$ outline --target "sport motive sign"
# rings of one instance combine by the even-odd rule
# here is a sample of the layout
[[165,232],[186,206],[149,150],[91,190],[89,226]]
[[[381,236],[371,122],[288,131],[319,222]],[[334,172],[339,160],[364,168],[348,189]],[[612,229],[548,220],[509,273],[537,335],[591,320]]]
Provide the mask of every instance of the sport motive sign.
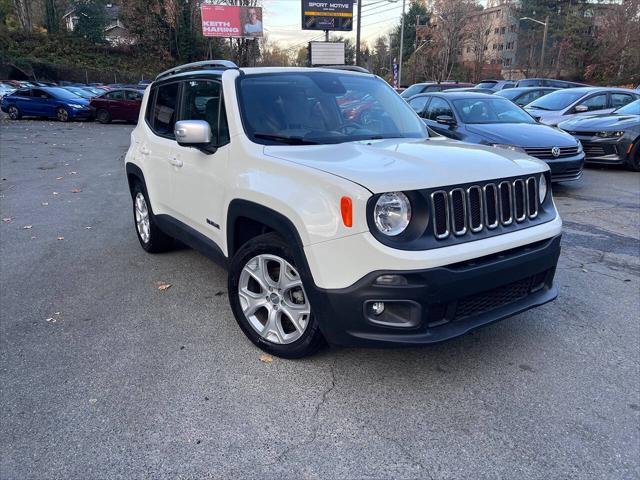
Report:
[[203,4],[201,8],[202,24],[202,29],[204,37],[263,37],[262,16],[262,9],[257,7],[231,6]]
[[302,0],[302,30],[328,30],[351,31],[353,24],[353,0],[330,1]]

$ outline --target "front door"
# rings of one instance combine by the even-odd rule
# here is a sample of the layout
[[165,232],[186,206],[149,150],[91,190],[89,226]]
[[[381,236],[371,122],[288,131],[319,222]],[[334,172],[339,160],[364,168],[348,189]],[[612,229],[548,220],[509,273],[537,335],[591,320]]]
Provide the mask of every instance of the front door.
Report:
[[176,166],[172,166],[173,180],[173,200],[176,206],[178,219],[211,239],[222,249],[226,232],[221,229],[225,224],[223,203],[225,194],[225,173],[228,169],[229,143],[228,130],[222,97],[222,90],[220,81],[199,79],[183,81],[182,106],[180,120],[204,120],[210,124],[212,135],[212,145],[217,146],[215,153],[207,153],[192,147],[179,147],[175,160]]

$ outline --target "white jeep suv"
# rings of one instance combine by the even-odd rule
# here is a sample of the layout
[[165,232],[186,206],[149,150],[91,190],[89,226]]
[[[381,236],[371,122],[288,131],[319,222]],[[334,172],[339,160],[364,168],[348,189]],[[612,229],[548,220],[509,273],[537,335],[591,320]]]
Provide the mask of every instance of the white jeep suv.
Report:
[[558,294],[552,283],[560,250],[561,221],[552,200],[548,165],[517,151],[467,144],[430,134],[420,118],[384,81],[374,75],[341,69],[277,68],[240,68],[224,60],[185,65],[160,74],[147,90],[125,161],[138,239],[146,252],[165,252],[177,238],[227,267],[229,301],[238,324],[251,341],[268,353],[291,358],[312,354],[324,341],[344,345],[417,345],[444,340],[553,300]]

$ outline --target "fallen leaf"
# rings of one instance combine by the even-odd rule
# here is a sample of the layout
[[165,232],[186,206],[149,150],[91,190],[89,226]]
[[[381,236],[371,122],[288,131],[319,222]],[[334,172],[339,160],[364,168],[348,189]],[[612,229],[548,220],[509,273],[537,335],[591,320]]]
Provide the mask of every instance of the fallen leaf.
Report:
[[32,225],[25,225],[23,228],[24,229],[28,229],[26,230],[31,229],[32,229]]
[[85,229],[89,230],[93,228],[91,226],[87,226],[86,225]]
[[160,281],[155,283],[158,285],[158,290],[163,291],[164,291],[170,288],[172,285],[168,283]]
[[59,193],[54,191],[53,194],[54,195],[58,195]]
[[270,355],[266,354],[262,354],[259,356],[259,360],[264,363],[272,363],[273,361],[273,357]]
[[42,205],[43,206],[47,206],[50,204],[47,202],[42,202],[41,206]]
[[10,223],[11,222],[13,218],[11,217],[5,217],[7,218],[3,218],[2,221],[6,223]]
[[68,174],[73,175],[77,175],[77,172],[76,171],[72,171]]
[[54,312],[54,315],[60,315],[61,312]]
[[47,317],[46,322],[51,323],[56,323],[56,319],[55,319],[51,317],[49,318],[48,319]]
[[71,192],[72,193],[78,193],[82,192],[82,189],[78,188],[74,188],[76,189],[72,189]]
[[61,180],[65,177],[57,177],[56,180]]
[[59,236],[58,238],[57,236],[57,240],[64,240],[64,237],[63,236]]
[[90,398],[92,399],[89,399],[89,403],[93,405],[97,403],[98,400],[94,398]]
[[37,237],[36,236],[32,236],[31,239],[32,240],[37,239]]

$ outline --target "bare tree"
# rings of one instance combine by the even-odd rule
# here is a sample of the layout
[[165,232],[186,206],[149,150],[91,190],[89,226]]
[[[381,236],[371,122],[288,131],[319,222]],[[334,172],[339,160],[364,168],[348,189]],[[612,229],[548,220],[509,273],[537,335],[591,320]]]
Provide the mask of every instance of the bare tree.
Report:
[[32,10],[32,0],[14,0],[15,13],[20,23],[22,30],[26,32],[31,32],[33,29],[33,23],[31,10]]
[[460,57],[465,40],[465,27],[470,13],[476,9],[476,3],[472,0],[435,0],[433,4],[432,18],[435,18],[434,25],[434,32],[431,52],[436,54],[434,59],[436,69],[434,79],[443,80],[449,79],[452,71],[457,64]]
[[472,23],[468,20],[465,26],[466,36],[465,43],[473,55],[473,78],[474,82],[479,81],[482,74],[482,70],[488,56],[488,50],[490,34],[492,23],[489,14],[474,15]]

